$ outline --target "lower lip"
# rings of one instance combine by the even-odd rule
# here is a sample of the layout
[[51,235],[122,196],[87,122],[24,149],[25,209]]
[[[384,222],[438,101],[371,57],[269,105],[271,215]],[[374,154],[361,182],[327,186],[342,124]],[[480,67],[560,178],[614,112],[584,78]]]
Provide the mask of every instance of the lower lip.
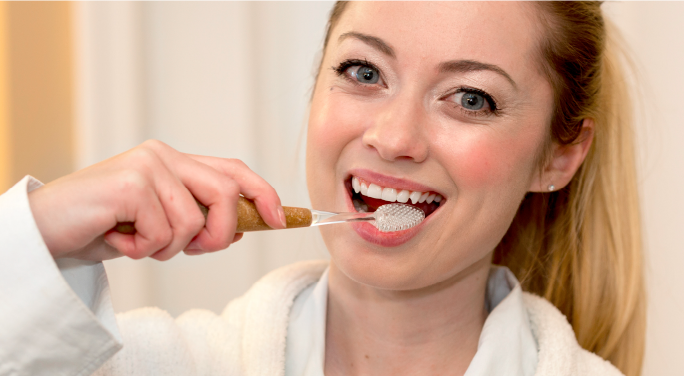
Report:
[[[356,222],[350,223],[351,226],[358,235],[369,243],[384,247],[395,247],[403,244],[407,242],[417,235],[428,219],[426,217],[420,224],[407,230],[391,232],[381,232],[373,225],[367,222]],[[347,199],[347,204],[350,212],[356,212],[350,196],[347,191],[346,197]]]

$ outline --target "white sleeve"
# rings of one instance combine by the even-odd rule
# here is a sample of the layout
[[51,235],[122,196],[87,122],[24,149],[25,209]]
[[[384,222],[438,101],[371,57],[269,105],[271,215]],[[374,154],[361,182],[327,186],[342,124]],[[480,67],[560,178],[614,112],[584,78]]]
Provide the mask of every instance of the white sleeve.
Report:
[[27,192],[42,185],[36,180],[28,176],[0,197],[0,375],[90,375],[122,347],[111,304],[106,277],[102,264],[63,259],[56,263],[49,252],[36,225],[29,205]]

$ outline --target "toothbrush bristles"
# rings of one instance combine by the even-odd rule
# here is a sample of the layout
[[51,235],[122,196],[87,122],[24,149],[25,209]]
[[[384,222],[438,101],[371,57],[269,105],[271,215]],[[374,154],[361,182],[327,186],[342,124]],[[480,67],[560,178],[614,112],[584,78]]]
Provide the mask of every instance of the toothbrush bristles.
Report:
[[375,212],[375,227],[379,229],[382,232],[391,232],[405,230],[416,226],[424,220],[425,216],[423,211],[413,206],[402,204],[387,204],[379,207]]

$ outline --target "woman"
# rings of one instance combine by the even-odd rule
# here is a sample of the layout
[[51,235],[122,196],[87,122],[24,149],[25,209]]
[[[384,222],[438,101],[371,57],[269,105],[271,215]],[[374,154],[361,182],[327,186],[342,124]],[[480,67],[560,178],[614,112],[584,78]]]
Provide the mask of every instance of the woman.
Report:
[[[238,193],[254,200],[265,221],[274,228],[284,227],[282,207],[274,190],[239,161],[186,155],[155,141],[36,189],[37,182],[26,179],[1,198],[3,222],[12,224],[2,236],[7,249],[29,248],[10,268],[43,272],[51,283],[21,280],[21,288],[6,293],[13,309],[2,317],[17,347],[2,346],[9,368],[32,374],[234,374],[339,375],[362,374],[462,374],[471,375],[640,374],[644,337],[644,303],[636,190],[626,95],[598,3],[344,3],[340,2],[331,13],[321,66],[312,98],[307,147],[307,176],[313,207],[334,207],[340,211],[371,210],[388,201],[405,201],[426,211],[426,220],[414,229],[386,234],[367,224],[327,226],[320,229],[333,261],[297,264],[269,274],[219,315],[194,310],[174,320],[160,310],[148,309],[121,315],[117,319],[125,347],[117,354],[119,339],[104,288],[96,289],[104,274],[100,263],[75,262],[64,258],[98,261],[119,256],[165,260],[182,251],[195,255],[222,249],[242,236],[234,233]],[[135,222],[136,235],[109,232],[117,222]],[[195,198],[211,208],[205,223]],[[50,261],[56,259],[68,287]]]

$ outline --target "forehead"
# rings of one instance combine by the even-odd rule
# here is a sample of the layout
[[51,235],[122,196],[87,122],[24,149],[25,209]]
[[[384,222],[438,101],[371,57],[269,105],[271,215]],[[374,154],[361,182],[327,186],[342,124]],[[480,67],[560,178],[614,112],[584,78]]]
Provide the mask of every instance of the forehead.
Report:
[[531,70],[530,59],[535,56],[539,30],[532,8],[529,4],[514,2],[353,2],[345,11],[331,36],[331,43],[336,45],[336,40],[340,34],[351,31],[359,32],[380,38],[392,47],[400,61],[418,60],[421,64],[459,59],[477,60],[486,63],[499,65],[513,76],[523,76]]

